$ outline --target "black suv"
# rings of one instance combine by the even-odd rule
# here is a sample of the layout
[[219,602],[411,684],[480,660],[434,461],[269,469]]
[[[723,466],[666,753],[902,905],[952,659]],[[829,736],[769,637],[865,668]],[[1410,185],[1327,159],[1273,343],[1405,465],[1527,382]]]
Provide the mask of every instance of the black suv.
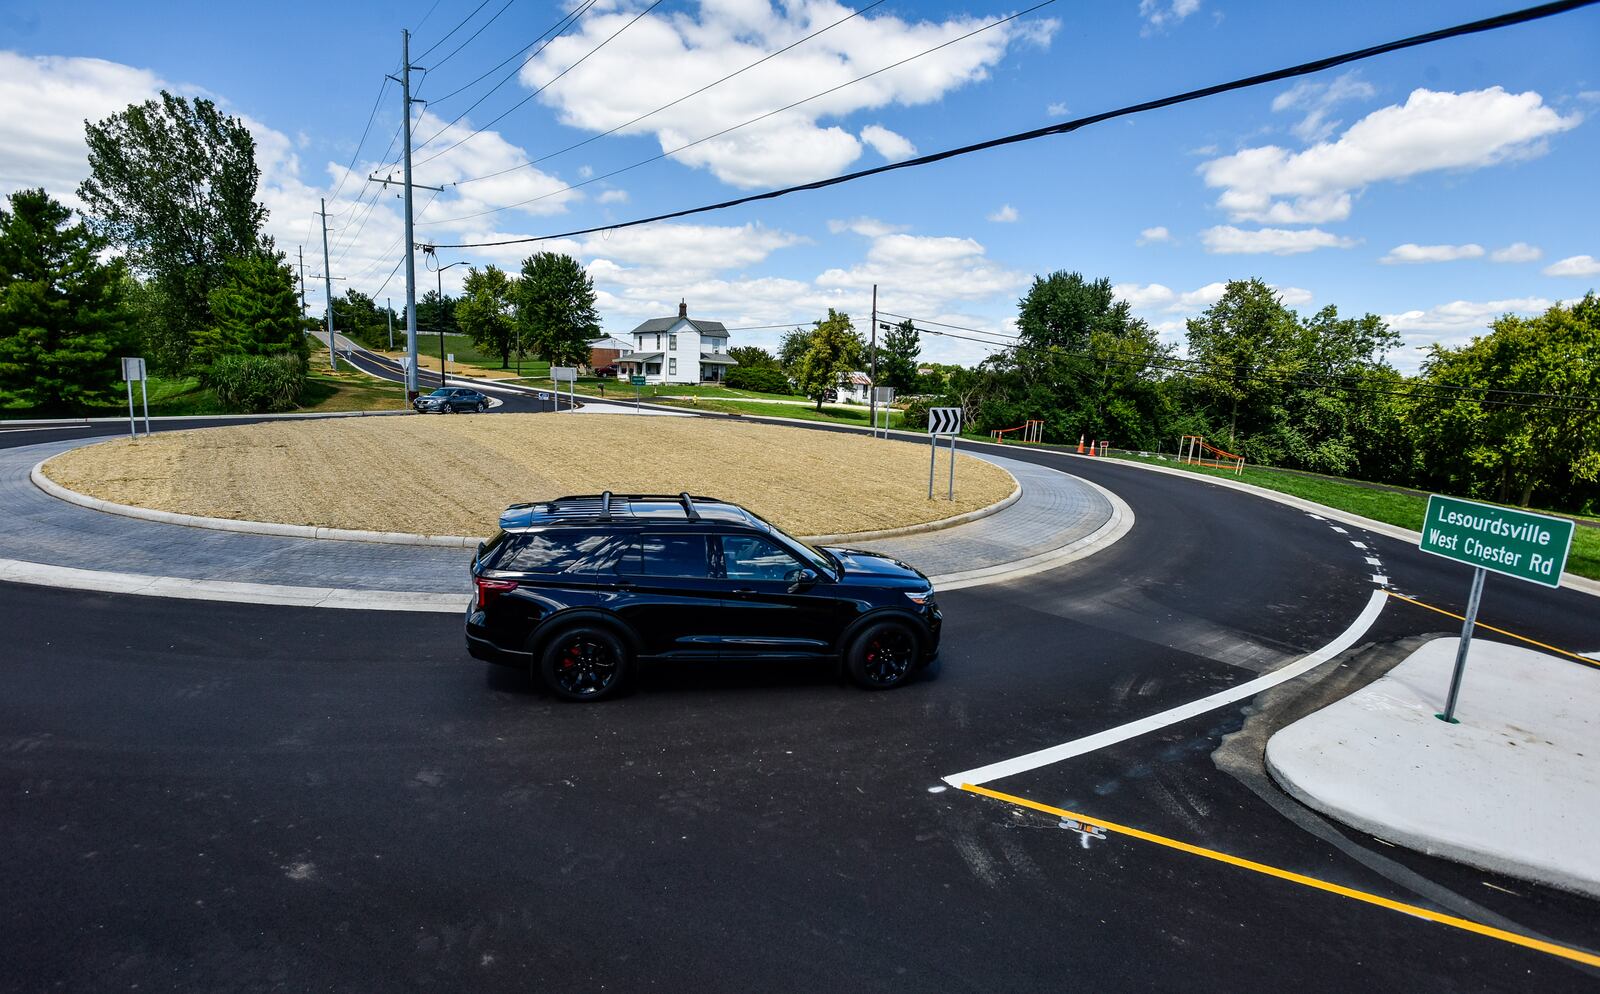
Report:
[[884,690],[904,683],[936,655],[942,619],[928,577],[903,562],[864,551],[809,547],[740,506],[708,497],[606,494],[511,506],[500,518],[500,532],[480,546],[471,568],[476,592],[466,618],[466,647],[477,659],[530,668],[561,698],[596,701],[624,687],[638,662],[661,660],[837,661],[860,686]]
[[484,413],[491,405],[487,396],[475,389],[459,388],[439,388],[428,394],[417,397],[413,403],[414,409],[420,413],[443,413],[470,412]]

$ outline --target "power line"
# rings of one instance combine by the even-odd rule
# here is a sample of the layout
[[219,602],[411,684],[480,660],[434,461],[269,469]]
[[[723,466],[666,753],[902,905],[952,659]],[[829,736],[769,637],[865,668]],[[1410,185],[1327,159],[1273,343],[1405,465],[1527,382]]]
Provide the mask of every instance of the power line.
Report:
[[509,205],[454,218],[441,219],[431,223],[438,224],[471,219],[523,206],[601,181],[677,154],[689,149],[851,86],[1031,13],[1051,4],[1057,0],[1044,0],[1029,8],[997,19],[967,33],[858,77],[742,122],[618,169]]
[[505,4],[466,39],[448,54],[428,68],[428,72],[436,71],[445,64],[480,35],[514,4],[517,0],[506,0]]
[[1233,91],[1306,75],[1385,54],[1453,38],[1512,26],[1591,6],[1600,0],[1561,0],[1325,58],[1112,110],[1041,128],[1026,131],[824,179],[724,201],[628,221],[558,233],[495,241],[436,245],[440,248],[492,247],[570,237],[637,226],[735,207],[758,201],[776,199],[796,192],[818,190],[895,170],[917,167],[998,147],[1074,132],[1088,126]]
[[383,97],[390,81],[387,76],[382,79],[379,92],[372,107],[358,143],[346,168],[329,199],[336,201],[342,188],[351,172],[363,146],[375,118]]
[[454,182],[453,187],[492,178],[560,156],[630,127],[738,76],[811,40],[850,20],[863,15],[887,0],[872,0],[872,2],[782,48],[776,50],[749,64],[653,110],[638,116],[607,131],[594,135],[554,152],[491,173]]
[[417,61],[424,59],[436,48],[452,36],[488,4],[491,0],[482,0],[475,8],[444,35],[416,57]]
[[[534,98],[607,45],[618,36],[654,10],[665,0],[653,0],[650,4],[615,32],[557,74],[549,81],[532,90],[520,100],[490,121],[445,148],[434,153],[415,165],[423,165],[434,160],[460,146],[493,126]],[[446,132],[451,125],[446,126],[422,144],[423,146]]]
[[[576,8],[566,14],[539,36],[517,50],[505,59],[469,82],[430,102],[435,105],[445,102],[489,77],[543,39],[553,31],[559,30],[563,32],[594,4],[595,0],[586,0]],[[485,98],[516,75],[523,66],[519,65],[518,69],[497,83],[468,108],[468,112],[475,107]]]

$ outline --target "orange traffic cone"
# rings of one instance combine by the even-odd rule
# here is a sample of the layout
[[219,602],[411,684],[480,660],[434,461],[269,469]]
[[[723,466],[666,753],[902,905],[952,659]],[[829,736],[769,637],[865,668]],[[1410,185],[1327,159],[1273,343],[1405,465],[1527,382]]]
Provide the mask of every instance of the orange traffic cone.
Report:
[[1085,436],[1080,433],[1080,439],[1077,448],[1077,454],[1084,454],[1084,448]]

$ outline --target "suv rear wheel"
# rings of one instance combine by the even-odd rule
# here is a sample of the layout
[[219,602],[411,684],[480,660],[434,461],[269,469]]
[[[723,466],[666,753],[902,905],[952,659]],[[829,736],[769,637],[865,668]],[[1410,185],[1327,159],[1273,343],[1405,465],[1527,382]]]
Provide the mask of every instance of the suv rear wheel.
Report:
[[846,669],[853,681],[864,688],[878,690],[894,688],[908,681],[915,671],[919,647],[916,636],[906,624],[895,621],[884,621],[868,626],[853,639],[846,653]]
[[540,660],[540,674],[550,690],[563,699],[575,701],[597,701],[613,695],[624,685],[631,666],[630,655],[622,641],[612,632],[602,627],[581,625],[561,630],[546,646]]

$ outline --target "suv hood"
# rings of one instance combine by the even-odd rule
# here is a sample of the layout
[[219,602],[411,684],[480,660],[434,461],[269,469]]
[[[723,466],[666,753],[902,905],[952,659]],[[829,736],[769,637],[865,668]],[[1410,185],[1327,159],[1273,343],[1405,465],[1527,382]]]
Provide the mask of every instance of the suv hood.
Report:
[[844,567],[845,578],[859,577],[881,582],[890,579],[899,579],[912,582],[907,583],[907,587],[927,585],[928,581],[926,576],[907,563],[886,555],[863,550],[827,547],[827,551],[836,556]]

